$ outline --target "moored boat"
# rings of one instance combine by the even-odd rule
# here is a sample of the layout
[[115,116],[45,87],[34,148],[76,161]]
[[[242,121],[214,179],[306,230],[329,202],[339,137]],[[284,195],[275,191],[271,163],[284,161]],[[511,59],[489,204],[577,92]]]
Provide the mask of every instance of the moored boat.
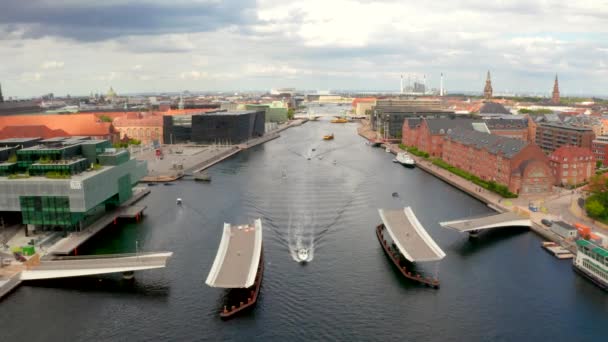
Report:
[[608,291],[608,249],[598,246],[587,240],[580,239],[576,241],[577,249],[577,253],[573,263],[573,269],[578,273],[590,280],[596,285],[606,291]]
[[332,118],[331,123],[345,123],[349,122],[348,119],[344,118],[335,118],[337,119],[333,119]]
[[333,133],[329,135],[325,135],[323,138],[323,140],[332,140],[334,139],[334,135]]
[[415,162],[413,158],[408,154],[404,152],[399,152],[401,153],[398,153],[396,158],[395,158],[397,161],[398,162],[404,166],[410,167],[414,167],[415,166]]

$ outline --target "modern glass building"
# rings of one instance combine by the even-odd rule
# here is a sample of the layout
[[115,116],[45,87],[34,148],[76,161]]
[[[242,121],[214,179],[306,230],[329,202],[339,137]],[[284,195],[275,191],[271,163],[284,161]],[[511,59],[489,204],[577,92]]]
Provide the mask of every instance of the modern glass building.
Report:
[[[45,230],[50,229],[79,230],[103,215],[106,211],[117,207],[132,196],[132,188],[147,172],[147,163],[130,158],[128,151],[114,149],[108,140],[91,140],[85,137],[78,138],[57,138],[39,141],[37,145],[31,147],[12,149],[10,154],[0,154],[0,208],[0,212],[9,213],[21,213],[22,223],[32,228]],[[0,139],[0,150],[4,142]]]

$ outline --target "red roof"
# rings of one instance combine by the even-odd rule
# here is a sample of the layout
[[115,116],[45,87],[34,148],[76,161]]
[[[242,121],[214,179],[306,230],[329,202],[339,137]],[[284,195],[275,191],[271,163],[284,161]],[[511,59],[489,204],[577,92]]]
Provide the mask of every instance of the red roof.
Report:
[[[112,134],[112,124],[107,122],[102,122],[95,114],[53,114],[49,115],[27,115],[5,116],[0,117],[0,131],[9,126],[45,126],[52,130],[62,130],[69,136],[106,136]],[[27,137],[23,135],[19,137]]]
[[574,158],[587,157],[591,157],[591,161],[594,156],[590,148],[586,148],[574,146],[562,146],[549,155],[551,160],[561,161],[565,161],[566,157],[570,161],[574,161]]
[[352,105],[354,107],[356,107],[358,103],[365,102],[375,102],[376,100],[376,98],[355,98],[354,100],[353,98]]
[[0,130],[0,139],[16,138],[31,137],[39,137],[45,139],[69,136],[65,131],[57,129],[58,130],[50,130],[47,126],[41,125],[32,125],[28,126],[27,125],[23,126],[7,126]]
[[159,127],[163,126],[163,117],[159,115],[151,115],[147,116],[141,117],[136,117],[128,116],[115,118],[113,121],[113,125],[116,127]]

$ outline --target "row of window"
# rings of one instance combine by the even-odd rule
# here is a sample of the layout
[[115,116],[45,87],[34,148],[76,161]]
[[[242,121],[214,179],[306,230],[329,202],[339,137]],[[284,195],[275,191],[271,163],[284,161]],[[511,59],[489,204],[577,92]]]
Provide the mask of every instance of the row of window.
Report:
[[587,247],[583,247],[582,250],[583,254],[584,254],[604,265],[607,266],[608,266],[608,258],[606,257],[604,257],[594,252],[591,252]]
[[608,272],[605,271],[593,263],[586,259],[584,259],[583,262],[583,266],[588,269],[593,271],[594,274],[599,277],[605,280],[606,281],[608,281]]

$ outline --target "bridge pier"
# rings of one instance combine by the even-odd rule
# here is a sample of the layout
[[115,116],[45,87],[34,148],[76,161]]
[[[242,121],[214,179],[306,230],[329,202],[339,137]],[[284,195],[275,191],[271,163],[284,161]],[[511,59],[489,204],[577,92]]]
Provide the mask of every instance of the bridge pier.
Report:
[[123,279],[127,280],[131,280],[134,279],[134,271],[126,271],[128,272],[123,272]]
[[481,231],[477,230],[473,230],[468,232],[469,233],[469,237],[472,238],[477,238],[479,236],[479,232]]

